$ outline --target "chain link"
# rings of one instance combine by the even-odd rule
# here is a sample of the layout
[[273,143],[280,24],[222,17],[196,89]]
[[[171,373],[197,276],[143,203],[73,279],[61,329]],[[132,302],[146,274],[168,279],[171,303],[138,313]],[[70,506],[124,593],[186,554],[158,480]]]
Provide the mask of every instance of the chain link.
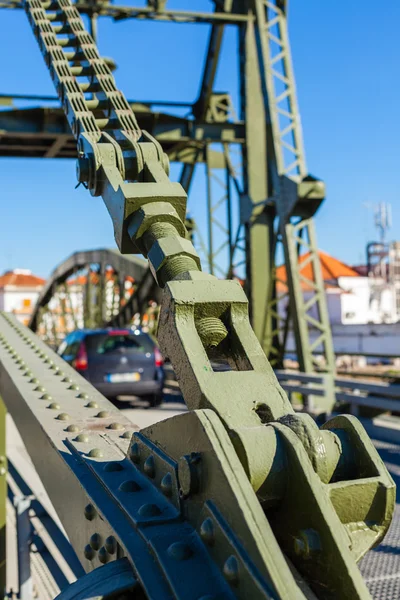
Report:
[[38,0],[26,0],[24,6],[48,68],[73,134],[77,140],[83,132],[94,143],[98,142],[103,134],[107,134],[120,145],[123,150],[131,150],[142,136],[142,132],[139,127],[135,116],[123,93],[117,89],[115,81],[109,68],[100,55],[93,39],[85,30],[80,14],[69,0],[53,0],[49,3]]

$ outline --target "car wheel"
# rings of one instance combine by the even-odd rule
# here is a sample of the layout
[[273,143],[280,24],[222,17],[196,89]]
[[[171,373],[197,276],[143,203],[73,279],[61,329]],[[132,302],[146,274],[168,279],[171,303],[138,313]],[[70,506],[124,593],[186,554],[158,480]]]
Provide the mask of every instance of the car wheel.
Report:
[[154,408],[158,406],[162,403],[163,399],[163,395],[161,394],[151,394],[153,395],[149,395],[146,399],[148,400],[150,408]]

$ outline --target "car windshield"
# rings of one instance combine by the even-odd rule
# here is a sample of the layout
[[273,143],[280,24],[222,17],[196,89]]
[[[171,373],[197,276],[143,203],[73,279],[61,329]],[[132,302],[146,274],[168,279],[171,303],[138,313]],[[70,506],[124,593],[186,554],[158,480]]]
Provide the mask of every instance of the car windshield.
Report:
[[102,354],[107,354],[119,351],[131,353],[150,353],[154,352],[154,344],[149,336],[143,333],[132,331],[134,332],[113,332],[94,334],[88,336],[87,341],[89,350],[91,353]]

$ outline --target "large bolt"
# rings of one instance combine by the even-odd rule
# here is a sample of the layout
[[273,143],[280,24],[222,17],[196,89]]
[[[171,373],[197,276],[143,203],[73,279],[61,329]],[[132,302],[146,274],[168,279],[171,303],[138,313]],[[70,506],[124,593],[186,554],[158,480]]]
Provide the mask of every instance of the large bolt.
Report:
[[82,156],[77,159],[76,164],[76,173],[77,179],[79,183],[88,183],[90,178],[91,172],[91,162],[89,158],[84,156]]
[[199,465],[201,458],[200,453],[193,452],[189,455],[185,455],[179,459],[178,466],[178,475],[180,486],[180,495],[185,498],[194,493],[198,492],[200,486]]
[[212,348],[216,347],[227,337],[228,333],[227,329],[223,323],[219,318],[213,317],[206,317],[208,318],[203,318],[196,321],[196,328],[200,338],[205,348]]

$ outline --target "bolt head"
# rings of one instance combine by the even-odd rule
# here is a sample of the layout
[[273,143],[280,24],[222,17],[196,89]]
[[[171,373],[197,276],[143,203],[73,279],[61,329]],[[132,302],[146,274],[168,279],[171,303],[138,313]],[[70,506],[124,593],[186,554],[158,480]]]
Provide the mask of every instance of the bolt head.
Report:
[[105,547],[103,547],[105,546],[101,547],[98,553],[98,556],[99,560],[102,564],[106,564],[109,560],[110,558],[108,553]]
[[202,523],[200,529],[200,535],[203,541],[209,545],[213,544],[215,540],[215,535],[214,526],[213,522],[211,518],[206,518]]
[[90,158],[82,156],[77,159],[76,164],[76,176],[79,183],[88,183],[90,178]]
[[99,550],[102,541],[101,538],[100,534],[96,533],[95,533],[91,536],[90,540],[90,544],[91,548],[95,550]]
[[223,568],[223,572],[225,579],[231,584],[236,586],[239,582],[239,565],[237,560],[235,556],[231,555],[224,564]]
[[174,560],[181,561],[186,560],[192,556],[193,551],[189,545],[183,542],[175,542],[169,546],[167,552],[170,558],[173,558]]
[[132,444],[130,451],[130,456],[131,460],[135,463],[139,463],[140,461],[140,451],[138,443],[136,443],[136,442]]
[[167,496],[171,496],[172,494],[173,481],[170,473],[168,473],[162,478],[161,483],[161,489],[163,493]]
[[84,510],[84,515],[86,519],[90,521],[93,520],[96,515],[96,510],[92,504],[87,504]]
[[104,546],[107,551],[109,554],[113,554],[115,553],[117,548],[117,544],[116,540],[114,536],[110,536],[106,538]]
[[144,463],[143,467],[144,471],[150,478],[154,478],[155,476],[155,463],[154,458],[152,455],[148,456]]
[[95,553],[90,545],[89,544],[85,546],[84,551],[84,555],[86,559],[91,561],[94,558],[95,554]]

